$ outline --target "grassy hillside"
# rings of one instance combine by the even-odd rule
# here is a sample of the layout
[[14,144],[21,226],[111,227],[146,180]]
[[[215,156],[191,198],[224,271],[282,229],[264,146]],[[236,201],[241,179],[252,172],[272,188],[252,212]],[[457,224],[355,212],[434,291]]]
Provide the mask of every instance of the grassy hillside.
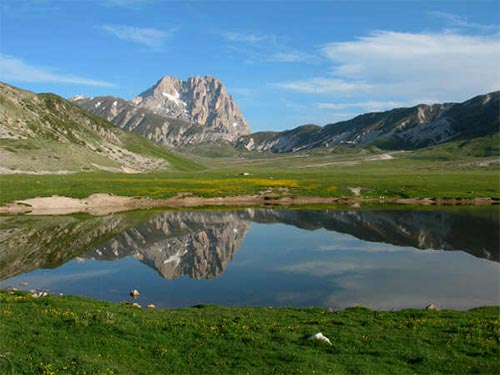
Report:
[[[499,356],[500,324],[498,307],[484,307],[465,312],[410,310],[386,312],[374,311],[364,308],[354,308],[333,312],[320,308],[287,309],[202,306],[195,308],[168,310],[145,310],[127,305],[118,305],[75,297],[44,297],[36,299],[25,293],[10,294],[0,291],[0,373],[5,374],[231,374],[316,374],[391,373],[406,374],[473,373],[496,374],[500,371]],[[323,342],[306,340],[308,336],[320,332],[331,339],[332,345]]]
[[162,169],[169,170],[196,170],[202,167],[174,154],[142,137],[123,131],[112,124],[83,110],[77,106],[53,94],[35,94],[0,83],[0,168],[2,173],[11,173],[64,174],[75,172],[98,170],[118,172],[138,173]]

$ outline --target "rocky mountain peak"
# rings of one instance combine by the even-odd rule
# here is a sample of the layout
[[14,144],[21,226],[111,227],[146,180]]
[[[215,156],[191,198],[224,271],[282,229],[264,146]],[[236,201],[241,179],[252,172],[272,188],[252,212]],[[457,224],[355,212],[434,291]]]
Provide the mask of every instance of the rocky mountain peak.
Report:
[[87,96],[86,96],[82,94],[76,94],[78,95],[74,95],[74,96],[69,98],[68,100],[70,101],[74,101],[87,99]]
[[190,77],[185,81],[169,76],[164,76],[153,86],[132,100],[132,104],[149,110],[159,115],[207,126],[216,132],[228,135],[226,140],[232,140],[239,136],[249,134],[250,130],[239,108],[231,96],[227,94],[224,84],[216,78],[209,76],[202,77],[198,76]]

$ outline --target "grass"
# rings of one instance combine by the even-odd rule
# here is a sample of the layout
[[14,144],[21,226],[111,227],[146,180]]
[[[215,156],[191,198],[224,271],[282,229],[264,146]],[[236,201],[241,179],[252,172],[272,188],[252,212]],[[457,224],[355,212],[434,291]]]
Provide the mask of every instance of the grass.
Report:
[[[500,371],[499,354],[500,324],[498,307],[485,307],[464,312],[454,311],[406,310],[389,312],[375,311],[359,307],[333,312],[320,308],[262,308],[201,306],[193,308],[169,310],[147,310],[77,297],[47,297],[36,299],[25,293],[0,291],[0,373],[5,374],[221,374],[305,373],[309,374],[408,373],[488,373],[495,374]],[[305,339],[318,331],[330,338],[333,345]]]
[[[352,187],[361,187],[361,197],[376,198],[382,197],[391,198],[464,198],[485,197],[500,198],[500,176],[498,168],[498,145],[500,137],[496,135],[468,141],[457,141],[419,150],[391,153],[392,160],[375,160],[382,152],[372,147],[361,149],[344,146],[333,149],[322,149],[286,154],[275,154],[230,150],[228,145],[218,145],[199,146],[183,150],[183,155],[176,155],[159,146],[152,147],[149,141],[132,135],[126,139],[128,149],[149,156],[160,157],[168,160],[172,168],[169,170],[143,174],[127,174],[92,171],[60,176],[12,175],[0,175],[0,203],[40,196],[61,195],[79,198],[85,197],[93,193],[109,193],[120,195],[147,197],[156,199],[173,197],[180,192],[189,192],[194,195],[206,197],[254,194],[271,190],[278,195],[336,197],[353,197]],[[20,141],[11,143],[12,148],[19,148],[18,152],[25,152]],[[245,171],[251,175],[242,176]]]
[[[102,172],[90,172],[59,176],[9,175],[0,175],[0,203],[40,196],[60,195],[81,198],[94,193],[111,193],[117,195],[148,197],[156,199],[172,197],[181,192],[189,192],[195,195],[207,197],[255,194],[270,189],[281,195],[288,194],[295,196],[352,197],[351,187],[361,187],[361,197],[409,198],[429,197],[448,198],[500,197],[500,182],[497,167],[468,168],[466,162],[431,161],[411,158],[404,155],[392,160],[361,162],[356,164],[350,156],[318,156],[294,155],[252,160],[245,158],[222,159],[203,170],[187,172],[178,171],[131,175]],[[244,172],[248,172],[251,176],[240,176]]]

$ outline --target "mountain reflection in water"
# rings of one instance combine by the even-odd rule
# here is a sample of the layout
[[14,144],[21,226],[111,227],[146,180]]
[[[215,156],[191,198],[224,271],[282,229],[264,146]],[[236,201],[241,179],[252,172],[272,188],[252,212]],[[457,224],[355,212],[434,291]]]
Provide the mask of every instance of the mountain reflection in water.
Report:
[[[0,216],[0,281],[0,287],[9,285],[20,274],[35,275],[40,270],[57,268],[72,260],[79,262],[95,260],[108,264],[116,260],[135,259],[155,270],[165,279],[172,280],[187,276],[193,280],[221,278],[248,237],[249,244],[255,242],[249,234],[255,228],[267,228],[258,245],[259,263],[262,272],[274,261],[274,275],[307,270],[312,277],[300,281],[305,284],[324,274],[332,275],[331,261],[320,263],[309,262],[307,244],[303,245],[295,265],[283,265],[294,256],[285,252],[295,244],[293,238],[283,238],[283,228],[299,228],[307,233],[322,229],[319,233],[336,232],[361,244],[366,252],[374,248],[373,241],[380,248],[391,250],[405,248],[463,251],[476,257],[498,262],[500,249],[498,207],[407,208],[381,209],[286,210],[280,209],[246,209],[234,211],[170,211],[161,213],[145,212],[125,213],[102,217],[74,216],[31,217],[27,216]],[[366,260],[349,264],[335,264],[337,271],[344,266],[348,272],[361,271],[368,265]],[[340,241],[323,240],[319,249],[344,250],[345,244]],[[96,271],[94,276],[118,271],[109,268]],[[296,295],[282,294],[286,301],[298,300]],[[235,265],[240,275],[250,271]],[[293,283],[289,276],[278,282]],[[277,222],[286,226],[268,226]],[[132,270],[128,275],[129,279],[136,271]],[[318,303],[313,300],[299,303]],[[246,253],[241,259],[251,255]]]

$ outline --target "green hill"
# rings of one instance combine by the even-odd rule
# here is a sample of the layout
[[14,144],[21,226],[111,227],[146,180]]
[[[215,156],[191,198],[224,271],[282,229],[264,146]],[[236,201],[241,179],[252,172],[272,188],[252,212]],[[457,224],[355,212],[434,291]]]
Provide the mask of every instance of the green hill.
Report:
[[161,170],[179,170],[186,171],[203,169],[200,165],[176,155],[144,138],[122,130],[105,120],[89,113],[72,103],[54,94],[35,94],[0,82],[0,173],[7,174],[25,173],[30,174],[66,174],[74,172],[101,170],[111,172],[140,173]]

